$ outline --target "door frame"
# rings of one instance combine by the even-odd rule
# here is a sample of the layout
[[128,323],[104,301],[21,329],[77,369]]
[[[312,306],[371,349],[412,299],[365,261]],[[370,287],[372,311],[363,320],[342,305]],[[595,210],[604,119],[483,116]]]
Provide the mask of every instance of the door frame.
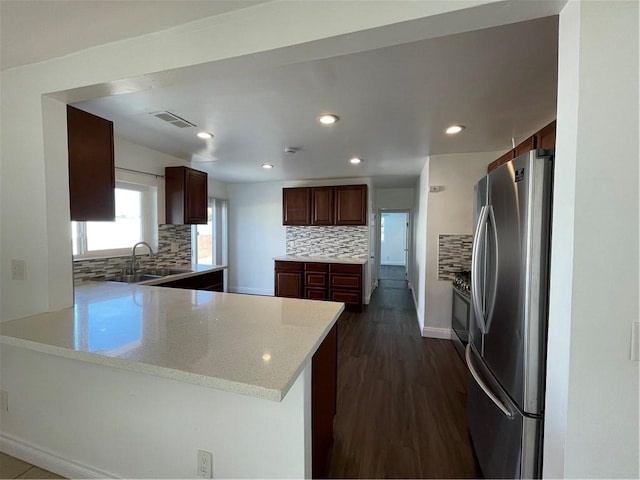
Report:
[[379,278],[379,274],[381,267],[381,221],[383,213],[407,213],[407,248],[405,272],[406,272],[406,279],[408,283],[408,288],[410,288],[411,269],[413,253],[413,213],[412,209],[377,208],[376,216],[377,222],[375,239],[376,243],[376,251],[374,260],[376,269],[375,282],[377,286]]

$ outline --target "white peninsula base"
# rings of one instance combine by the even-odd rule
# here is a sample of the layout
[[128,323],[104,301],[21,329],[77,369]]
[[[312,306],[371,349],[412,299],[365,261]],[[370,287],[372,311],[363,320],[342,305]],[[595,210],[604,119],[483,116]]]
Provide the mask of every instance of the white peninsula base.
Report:
[[19,457],[59,474],[72,478],[196,478],[197,450],[213,453],[213,478],[311,478],[311,366],[308,362],[282,401],[276,402],[179,381],[53,355],[4,344],[0,352],[2,388],[9,392],[9,412],[0,412],[0,450]]

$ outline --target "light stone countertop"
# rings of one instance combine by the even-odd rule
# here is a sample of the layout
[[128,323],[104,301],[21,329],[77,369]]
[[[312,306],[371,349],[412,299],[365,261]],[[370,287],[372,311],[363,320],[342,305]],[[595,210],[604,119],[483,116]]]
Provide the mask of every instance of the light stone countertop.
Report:
[[109,282],[85,282],[76,287],[75,306],[67,309],[0,323],[0,343],[74,359],[143,373],[275,401],[281,401],[345,308],[343,303],[201,291]]
[[367,258],[350,257],[326,256],[313,256],[291,255],[286,255],[284,256],[274,257],[273,260],[278,261],[304,262],[327,263],[352,264],[358,264],[362,265],[366,264],[368,260]]

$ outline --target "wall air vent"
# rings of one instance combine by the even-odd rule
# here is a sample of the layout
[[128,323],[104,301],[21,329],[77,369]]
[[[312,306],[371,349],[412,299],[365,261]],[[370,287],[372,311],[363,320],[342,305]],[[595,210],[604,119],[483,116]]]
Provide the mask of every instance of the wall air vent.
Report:
[[161,120],[171,124],[172,125],[181,128],[196,127],[196,125],[170,112],[166,111],[160,112],[153,112],[149,114],[152,115]]

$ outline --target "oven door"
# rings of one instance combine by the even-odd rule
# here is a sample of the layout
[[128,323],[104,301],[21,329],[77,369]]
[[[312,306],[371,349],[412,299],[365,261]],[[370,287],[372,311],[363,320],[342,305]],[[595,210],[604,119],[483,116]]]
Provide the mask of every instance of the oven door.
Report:
[[455,288],[453,288],[452,313],[452,328],[455,333],[453,340],[461,354],[464,355],[464,348],[468,342],[469,334],[470,299],[460,292]]

